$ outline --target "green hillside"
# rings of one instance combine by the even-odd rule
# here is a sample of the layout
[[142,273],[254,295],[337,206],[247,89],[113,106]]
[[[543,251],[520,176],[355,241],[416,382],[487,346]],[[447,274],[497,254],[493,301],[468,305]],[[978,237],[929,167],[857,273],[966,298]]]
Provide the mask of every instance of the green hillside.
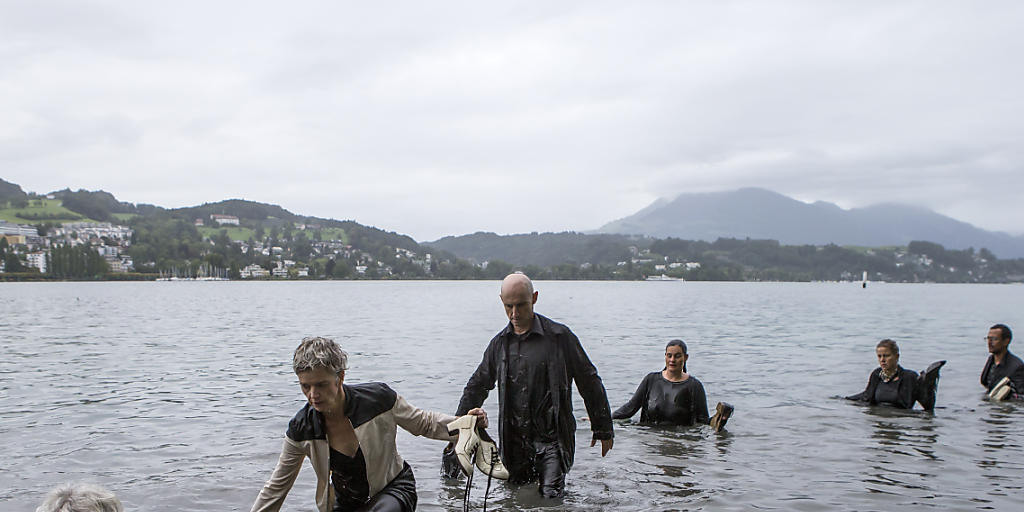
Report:
[[86,217],[76,213],[64,207],[61,200],[57,199],[52,200],[46,199],[29,199],[27,207],[19,208],[12,207],[9,201],[0,206],[0,220],[4,220],[12,223],[29,224],[44,222],[62,222],[93,221]]
[[251,228],[232,226],[224,226],[220,227],[214,226],[202,226],[197,228],[199,234],[205,238],[210,238],[219,235],[222,231],[226,232],[229,239],[245,241],[254,237],[255,231]]

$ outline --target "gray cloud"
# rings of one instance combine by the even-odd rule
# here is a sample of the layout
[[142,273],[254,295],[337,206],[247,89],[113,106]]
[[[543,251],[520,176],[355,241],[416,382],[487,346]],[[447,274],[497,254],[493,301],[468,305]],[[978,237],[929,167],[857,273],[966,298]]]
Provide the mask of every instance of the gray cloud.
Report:
[[923,205],[989,229],[1024,232],[1024,208],[1011,201],[992,209],[993,194],[1021,191],[1024,73],[1016,63],[1024,48],[1024,6],[1008,1],[985,4],[918,2],[671,2],[631,5],[611,2],[481,5],[477,3],[376,5],[317,2],[287,8],[272,2],[141,4],[117,2],[55,2],[0,6],[0,167],[3,177],[40,192],[67,186],[109,190],[122,199],[174,207],[234,197],[277,203],[299,213],[350,219],[410,234],[420,240],[480,230],[519,232],[592,228],[636,211],[659,196],[759,185],[806,200],[826,200],[848,207],[893,201]]

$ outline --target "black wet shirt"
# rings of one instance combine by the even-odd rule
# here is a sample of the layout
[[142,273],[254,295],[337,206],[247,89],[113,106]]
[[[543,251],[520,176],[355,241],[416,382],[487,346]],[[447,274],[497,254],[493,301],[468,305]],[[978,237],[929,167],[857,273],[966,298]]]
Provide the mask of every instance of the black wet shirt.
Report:
[[557,441],[558,431],[552,401],[552,391],[547,384],[548,366],[553,358],[553,344],[543,336],[529,330],[526,334],[510,336],[508,347],[508,387],[507,406],[503,411],[516,427],[516,435],[526,444],[533,440],[548,442]]
[[1024,393],[1024,362],[1019,358],[1013,354],[1007,351],[1002,364],[995,364],[994,356],[990,355],[983,370],[981,377],[981,383],[991,392],[995,385],[1005,377],[1009,377],[1013,385],[1014,391],[1018,394]]
[[[498,426],[501,454],[508,469],[513,473],[537,453],[534,443],[540,441],[524,439],[514,413],[521,419],[529,419],[538,424],[531,427],[533,431],[555,431],[561,470],[567,472],[573,466],[576,431],[576,422],[573,414],[572,393],[573,382],[584,401],[594,440],[609,440],[614,438],[613,426],[605,389],[596,369],[577,338],[568,327],[535,313],[529,337],[525,342],[520,340],[519,353],[529,358],[546,352],[546,375],[538,372],[520,373],[516,378],[517,383],[528,376],[536,380],[527,383],[524,392],[550,394],[551,408],[541,405],[537,409],[550,409],[550,416],[540,420],[522,411],[523,398],[517,398],[519,405],[515,407],[510,399],[511,366],[509,346],[515,336],[511,322],[492,338],[484,352],[484,357],[467,383],[455,415],[465,415],[469,410],[481,406],[496,382],[498,387],[499,417]],[[545,403],[543,394],[527,395],[525,403]],[[549,418],[557,424],[552,430],[544,427]],[[530,396],[541,397],[540,401],[531,401]]]
[[895,380],[885,381],[883,380],[876,386],[874,394],[874,403],[894,405],[897,406],[902,407],[899,391],[899,381]]
[[673,382],[664,378],[660,370],[647,375],[629,401],[613,413],[613,419],[624,419],[632,417],[637,411],[641,409],[641,423],[658,424],[692,425],[696,423],[706,424],[709,419],[705,391],[699,380],[692,376],[681,382]]
[[352,457],[347,456],[342,453],[330,448],[330,458],[331,482],[334,489],[336,498],[333,510],[338,512],[357,509],[369,500],[369,485],[366,472],[366,465],[361,447]]
[[866,402],[872,404],[882,403],[906,409],[912,409],[916,400],[926,410],[934,409],[936,398],[936,388],[923,385],[916,372],[897,366],[898,378],[888,382],[884,382],[881,377],[881,367],[876,367],[869,376],[868,383],[864,391],[855,395],[847,396],[845,399]]

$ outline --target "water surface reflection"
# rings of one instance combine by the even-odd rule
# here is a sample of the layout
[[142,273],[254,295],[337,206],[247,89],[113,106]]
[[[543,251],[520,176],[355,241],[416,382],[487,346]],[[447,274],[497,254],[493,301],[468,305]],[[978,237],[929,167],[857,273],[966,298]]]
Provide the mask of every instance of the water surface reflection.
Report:
[[[703,382],[711,405],[722,399],[737,407],[725,434],[715,434],[705,427],[661,429],[617,421],[615,447],[606,458],[590,445],[589,424],[579,424],[575,465],[567,477],[567,495],[558,503],[538,499],[533,486],[492,485],[488,507],[507,510],[766,510],[1021,509],[1024,407],[981,401],[977,379],[987,355],[978,332],[997,320],[1023,326],[1024,287],[992,286],[879,285],[866,290],[839,284],[755,283],[687,283],[674,287],[645,283],[539,282],[538,312],[572,326],[600,371],[613,408],[627,400],[644,374],[662,367],[665,341],[684,338],[692,354],[689,370]],[[385,381],[418,407],[451,412],[488,339],[507,322],[496,299],[497,283],[433,282],[229,283],[0,283],[0,399],[0,510],[32,510],[51,486],[69,479],[91,479],[115,490],[130,509],[153,511],[247,510],[278,457],[286,424],[303,401],[288,361],[297,340],[312,333],[334,337],[351,353],[351,381]],[[876,364],[872,348],[881,337],[894,337],[919,361],[947,359],[934,415],[860,406],[828,397],[862,388],[865,376]],[[441,443],[399,433],[399,450],[415,471],[422,510],[461,510],[464,482],[443,480],[438,473]],[[311,510],[313,492],[311,472],[302,471],[284,510]],[[474,507],[482,505],[486,478],[477,476],[472,495]],[[587,414],[578,395],[574,400],[577,417]],[[484,407],[497,414],[494,392]]]

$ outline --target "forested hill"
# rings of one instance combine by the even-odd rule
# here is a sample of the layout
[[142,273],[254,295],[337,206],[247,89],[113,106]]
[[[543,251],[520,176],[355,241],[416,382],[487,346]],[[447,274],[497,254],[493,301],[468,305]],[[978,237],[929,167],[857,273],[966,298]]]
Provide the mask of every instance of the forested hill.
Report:
[[[0,185],[0,215],[9,222],[35,225],[44,238],[61,232],[63,226],[81,222],[107,222],[132,228],[131,240],[96,239],[89,242],[98,250],[105,247],[102,252],[130,258],[132,271],[146,273],[177,273],[192,275],[214,268],[237,278],[245,267],[255,265],[270,272],[278,269],[282,276],[320,278],[462,278],[491,277],[482,271],[442,250],[424,248],[409,236],[360,224],[352,220],[337,220],[298,215],[277,205],[234,199],[175,209],[120,201],[108,192],[64,189],[43,195],[24,192],[18,185],[3,181]],[[14,261],[13,268],[24,267]]]
[[312,226],[307,238],[315,237],[317,230],[324,228],[337,228],[329,234],[339,234],[347,242],[354,238],[364,246],[374,249],[384,246],[396,247],[415,251],[421,248],[411,237],[360,224],[351,220],[344,221],[297,215],[277,205],[238,199],[231,199],[189,207],[170,209],[144,204],[137,205],[119,201],[109,192],[80,190],[73,192],[66,189],[50,194],[63,201],[63,207],[93,220],[108,221],[124,219],[128,225],[161,223],[170,220],[183,221],[192,224],[200,220],[205,228],[232,227],[220,226],[212,219],[212,215],[226,215],[237,217],[239,228],[235,234],[246,234],[259,232],[265,235],[277,228],[276,232],[279,236],[292,231],[296,224]]
[[12,200],[19,201],[19,202],[27,199],[27,194],[23,191],[19,185],[0,179],[0,203]]
[[639,236],[613,235],[588,235],[574,232],[521,234],[500,236],[490,232],[478,232],[470,235],[445,237],[433,242],[425,242],[426,245],[444,250],[475,263],[500,260],[518,265],[530,265],[544,267],[568,263],[579,264],[587,262],[594,264],[611,264],[628,259],[631,255],[629,247],[633,245],[646,246],[650,244],[650,238]]

